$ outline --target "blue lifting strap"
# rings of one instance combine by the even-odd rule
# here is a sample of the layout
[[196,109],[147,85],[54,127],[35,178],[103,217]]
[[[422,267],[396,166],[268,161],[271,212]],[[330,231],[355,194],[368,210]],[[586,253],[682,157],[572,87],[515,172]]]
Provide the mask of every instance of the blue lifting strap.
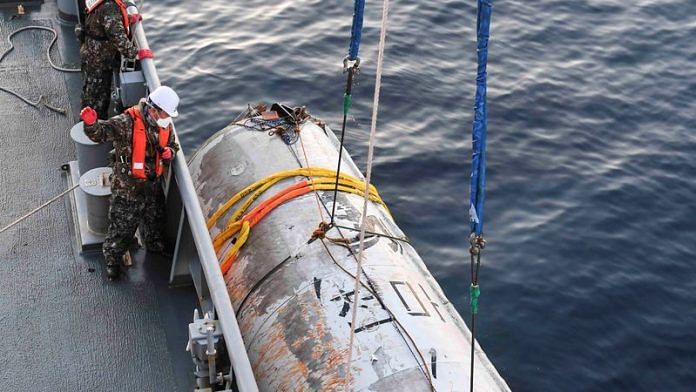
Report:
[[487,127],[486,85],[489,32],[492,7],[492,0],[478,0],[477,33],[477,43],[478,65],[476,83],[475,109],[472,134],[472,170],[470,186],[470,207],[469,211],[471,226],[471,231],[480,236],[483,230],[486,175],[486,149]]
[[355,61],[358,57],[360,43],[363,24],[363,20],[365,4],[365,0],[356,0],[354,6],[353,22],[352,23],[350,44],[348,58],[351,61]]

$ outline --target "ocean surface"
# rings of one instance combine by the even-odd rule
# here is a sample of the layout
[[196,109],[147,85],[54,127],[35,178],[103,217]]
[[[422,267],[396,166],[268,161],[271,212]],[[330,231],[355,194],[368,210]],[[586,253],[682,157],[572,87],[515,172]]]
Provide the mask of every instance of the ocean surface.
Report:
[[[486,353],[514,391],[694,391],[696,380],[696,2],[692,0],[546,0],[494,0],[489,61],[489,169],[485,232],[488,244],[483,257],[478,337]],[[465,320],[469,320],[468,191],[475,70],[476,1],[392,1],[379,116],[374,181],[396,218]],[[348,49],[353,1],[304,1],[212,0],[204,1],[145,0],[142,11],[163,82],[175,88],[183,98],[177,127],[188,155],[247,106],[262,101],[308,106],[312,113],[340,131],[344,84],[341,62]],[[354,104],[347,131],[347,147],[359,167],[365,167],[382,3],[368,1],[361,50],[362,70],[354,90]]]

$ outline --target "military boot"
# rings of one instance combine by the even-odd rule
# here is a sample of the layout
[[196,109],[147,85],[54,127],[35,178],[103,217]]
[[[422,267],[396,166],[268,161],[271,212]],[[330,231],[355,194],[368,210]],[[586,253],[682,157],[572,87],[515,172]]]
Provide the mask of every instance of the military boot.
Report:
[[121,270],[121,266],[118,264],[107,264],[106,269],[106,273],[109,280],[117,280],[120,278]]
[[127,251],[126,251],[122,257],[122,265],[128,268],[133,266],[133,259],[129,250]]
[[166,248],[163,242],[161,241],[153,241],[146,244],[146,248],[149,253],[162,254],[166,253],[165,252]]

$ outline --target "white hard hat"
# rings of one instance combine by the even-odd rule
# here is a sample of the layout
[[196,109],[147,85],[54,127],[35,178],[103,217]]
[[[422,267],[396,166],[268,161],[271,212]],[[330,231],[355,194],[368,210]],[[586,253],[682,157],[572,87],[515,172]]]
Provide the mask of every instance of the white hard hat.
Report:
[[153,91],[149,94],[148,99],[149,102],[155,105],[160,109],[165,112],[171,117],[178,117],[178,112],[177,110],[179,102],[179,98],[177,94],[170,87],[164,86],[159,86]]

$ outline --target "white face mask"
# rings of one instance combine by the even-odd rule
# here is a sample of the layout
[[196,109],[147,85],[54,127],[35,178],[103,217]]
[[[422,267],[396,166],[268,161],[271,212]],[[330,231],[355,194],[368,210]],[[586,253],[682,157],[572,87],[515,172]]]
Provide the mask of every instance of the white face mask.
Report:
[[171,117],[168,117],[164,119],[157,119],[156,122],[159,127],[164,128],[165,128],[172,124],[172,122]]

